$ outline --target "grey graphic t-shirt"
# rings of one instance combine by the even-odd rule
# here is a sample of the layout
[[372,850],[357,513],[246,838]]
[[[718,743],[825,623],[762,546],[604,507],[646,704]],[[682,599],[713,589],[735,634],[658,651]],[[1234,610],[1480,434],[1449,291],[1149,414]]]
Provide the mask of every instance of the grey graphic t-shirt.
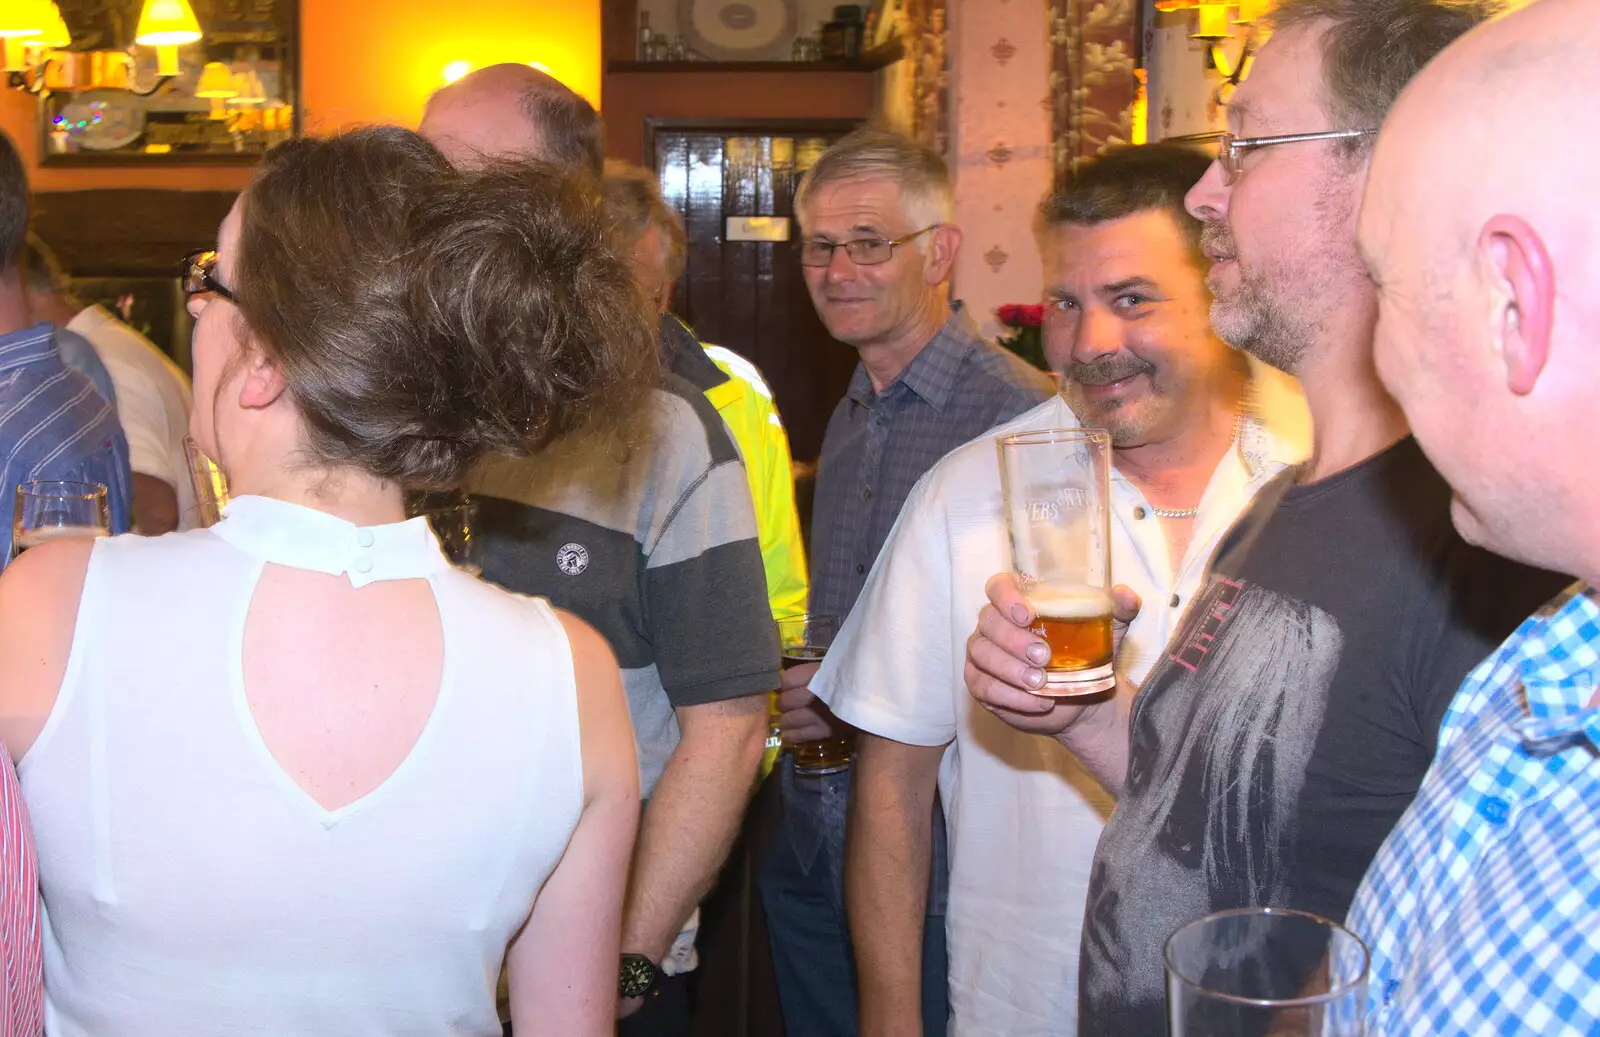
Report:
[[1517,565],[1465,544],[1450,525],[1450,490],[1410,438],[1351,469],[1307,486],[1294,486],[1292,469],[1264,490],[1219,547],[1211,576],[1137,698],[1131,721],[1130,765],[1124,792],[1101,838],[1092,873],[1080,970],[1080,1033],[1087,1035],[1158,1035],[1166,1033],[1162,948],[1174,929],[1210,911],[1254,905],[1289,906],[1341,921],[1370,860],[1417,790],[1434,754],[1438,726],[1464,675],[1569,579]]

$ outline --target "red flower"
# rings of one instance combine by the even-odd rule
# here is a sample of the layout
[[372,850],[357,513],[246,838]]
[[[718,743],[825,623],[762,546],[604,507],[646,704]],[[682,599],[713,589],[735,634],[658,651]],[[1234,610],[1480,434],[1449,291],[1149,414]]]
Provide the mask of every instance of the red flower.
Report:
[[1001,325],[1014,328],[1036,328],[1042,325],[1043,309],[1041,305],[1007,304],[997,307],[996,316]]

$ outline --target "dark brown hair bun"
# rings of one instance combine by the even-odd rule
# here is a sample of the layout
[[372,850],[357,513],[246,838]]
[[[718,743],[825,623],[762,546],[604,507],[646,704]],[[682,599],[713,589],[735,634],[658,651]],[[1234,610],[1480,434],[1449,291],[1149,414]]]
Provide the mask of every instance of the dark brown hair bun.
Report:
[[598,189],[586,178],[568,178],[549,166],[500,163],[478,171],[456,171],[422,137],[398,128],[369,128],[329,138],[292,141],[271,151],[246,194],[235,276],[238,304],[251,337],[278,360],[305,427],[314,463],[357,468],[408,487],[436,489],[458,486],[473,463],[488,453],[523,453],[634,411],[657,371],[654,323],[642,307],[627,264],[609,247]]

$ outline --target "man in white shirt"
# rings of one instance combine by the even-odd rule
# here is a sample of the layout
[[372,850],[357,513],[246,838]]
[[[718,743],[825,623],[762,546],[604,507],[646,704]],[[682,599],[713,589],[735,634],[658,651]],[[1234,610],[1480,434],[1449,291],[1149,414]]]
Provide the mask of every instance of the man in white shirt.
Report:
[[41,261],[29,264],[27,291],[31,311],[37,316],[88,340],[109,374],[115,391],[117,415],[128,441],[133,479],[133,525],[136,532],[151,536],[198,525],[198,516],[184,443],[193,404],[189,379],[180,368],[144,336],[100,305],[85,306],[69,292],[61,274],[41,248],[37,253]]
[[947,923],[952,1034],[1076,1035],[1079,937],[1090,866],[1110,798],[1059,742],[1015,731],[985,711],[964,692],[965,645],[991,573],[1010,568],[994,436],[1016,431],[1085,425],[1108,428],[1113,438],[1112,545],[1114,579],[1137,590],[1145,605],[1122,643],[1118,669],[1139,678],[1149,669],[1202,578],[1214,546],[1261,486],[1305,453],[1310,424],[1293,380],[1247,363],[1211,334],[1198,225],[1184,210],[1184,194],[1209,164],[1205,157],[1173,145],[1116,151],[1087,164],[1043,208],[1042,248],[1047,268],[1045,350],[1064,387],[1061,395],[949,454],[922,480],[904,507],[858,603],[810,688],[841,718],[862,730],[847,848],[846,885],[861,993],[863,1037],[920,1034],[918,970],[924,884],[905,879],[927,871],[930,808],[936,784],[948,814],[951,868]]

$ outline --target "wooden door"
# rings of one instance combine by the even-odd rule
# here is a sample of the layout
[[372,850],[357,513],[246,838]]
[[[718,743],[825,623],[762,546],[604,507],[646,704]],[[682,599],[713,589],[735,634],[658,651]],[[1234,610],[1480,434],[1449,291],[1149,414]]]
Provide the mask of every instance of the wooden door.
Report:
[[[688,238],[687,266],[674,291],[673,308],[705,341],[725,346],[755,362],[771,385],[797,461],[816,461],[829,414],[844,392],[858,359],[853,349],[832,339],[816,314],[798,267],[798,228],[792,221],[794,188],[819,153],[850,128],[850,124],[699,125],[680,123],[651,125],[651,154],[667,201],[684,216]],[[726,234],[728,217],[763,216],[789,218],[789,241],[729,241]]]

